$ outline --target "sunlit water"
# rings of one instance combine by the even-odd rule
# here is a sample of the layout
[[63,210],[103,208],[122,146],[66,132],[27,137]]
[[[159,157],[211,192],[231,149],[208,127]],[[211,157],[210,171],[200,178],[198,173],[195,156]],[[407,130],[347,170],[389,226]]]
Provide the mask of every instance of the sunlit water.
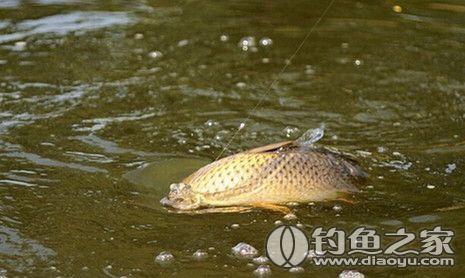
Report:
[[[458,276],[465,271],[465,218],[464,214],[465,132],[465,7],[461,1],[432,2],[418,1],[337,1],[284,73],[277,75],[327,5],[327,1],[82,1],[48,0],[34,1],[2,0],[0,6],[0,272],[9,276],[22,275],[62,276],[66,277],[184,275],[251,275],[256,266],[231,256],[231,248],[241,241],[256,246],[262,256],[264,239],[282,216],[268,211],[206,215],[181,215],[168,212],[158,204],[170,185],[217,156],[243,121],[247,123],[234,139],[224,155],[266,144],[296,138],[305,130],[325,124],[325,136],[319,143],[354,154],[371,177],[352,205],[336,202],[297,207],[294,213],[300,218],[289,222],[303,224],[307,232],[316,226],[336,226],[348,230],[361,225],[373,226],[382,231],[391,231],[402,226],[414,231],[439,224],[456,231],[453,243],[458,266],[450,268],[356,268],[367,275],[405,276],[440,275]],[[318,268],[305,263],[305,273],[334,277],[345,268]],[[164,251],[172,253],[175,260],[167,265],[156,263],[155,256]],[[209,257],[200,261],[191,256],[198,249],[207,250]],[[273,275],[286,274],[285,270],[272,267]],[[263,96],[263,101],[256,111],[252,109]],[[335,205],[342,206],[342,211],[331,209]],[[279,82],[268,88],[276,77]]]

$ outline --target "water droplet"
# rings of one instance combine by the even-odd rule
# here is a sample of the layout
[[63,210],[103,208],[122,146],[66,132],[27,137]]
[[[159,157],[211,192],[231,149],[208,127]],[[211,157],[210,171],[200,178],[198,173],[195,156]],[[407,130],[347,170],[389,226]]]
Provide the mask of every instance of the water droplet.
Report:
[[273,43],[272,39],[268,38],[269,37],[265,37],[261,39],[260,40],[259,44],[262,46],[267,47],[267,46],[271,46]]
[[254,275],[259,276],[267,276],[271,275],[271,268],[267,265],[259,265],[253,272]]
[[355,66],[359,66],[363,64],[363,61],[358,59],[356,59],[355,61],[354,59],[354,64]]
[[234,255],[239,258],[252,258],[258,255],[258,253],[257,249],[246,243],[242,242],[240,243],[239,243],[231,249],[233,254]]
[[225,42],[229,40],[229,36],[225,34],[224,34],[220,36],[220,40],[223,42]]

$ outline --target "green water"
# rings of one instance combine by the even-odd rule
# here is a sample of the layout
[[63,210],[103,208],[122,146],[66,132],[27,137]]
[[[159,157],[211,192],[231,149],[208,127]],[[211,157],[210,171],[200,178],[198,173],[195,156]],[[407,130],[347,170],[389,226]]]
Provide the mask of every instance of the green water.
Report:
[[[327,6],[328,1],[177,1],[0,0],[0,272],[9,277],[37,276],[50,277],[115,277],[192,276],[251,276],[254,267],[229,255],[231,247],[242,241],[254,245],[263,255],[265,238],[281,215],[265,211],[238,214],[182,215],[169,213],[157,203],[168,190],[168,185],[217,156],[240,124],[250,118],[246,126],[232,141],[225,155],[262,145],[298,137],[303,131],[326,123],[326,134],[321,143],[355,154],[370,177],[353,205],[336,202],[297,207],[296,214],[308,233],[316,226],[336,226],[347,231],[362,225],[375,227],[380,231],[392,231],[401,226],[413,231],[440,225],[456,232],[453,244],[457,266],[445,268],[321,267],[305,264],[305,275],[335,277],[344,269],[357,269],[368,276],[457,277],[465,271],[465,209],[441,211],[437,209],[465,205],[465,4],[461,1],[336,1],[284,73],[277,75]],[[170,266],[161,266],[154,262],[154,256],[164,250],[173,253],[176,259]],[[209,258],[199,263],[190,256],[197,249],[209,250]],[[238,47],[241,37],[255,37],[256,47]],[[286,275],[286,271],[272,266],[273,276]],[[261,38],[271,38],[272,45],[260,45]],[[403,7],[401,12],[393,11],[394,4]],[[336,204],[343,207],[337,212],[331,208]],[[263,96],[263,100],[256,110],[252,109]],[[274,78],[279,81],[268,90]]]

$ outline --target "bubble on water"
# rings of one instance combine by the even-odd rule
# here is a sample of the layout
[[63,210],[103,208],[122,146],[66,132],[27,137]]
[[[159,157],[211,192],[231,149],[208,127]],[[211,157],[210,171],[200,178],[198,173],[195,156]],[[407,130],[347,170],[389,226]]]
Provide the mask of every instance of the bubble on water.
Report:
[[89,269],[89,267],[85,266],[80,269],[83,271],[88,271]]
[[455,163],[450,163],[452,164],[448,164],[445,170],[445,171],[447,174],[451,174],[457,167]]
[[162,252],[158,254],[155,258],[155,262],[159,263],[160,264],[166,264],[171,262],[174,261],[174,257],[171,253],[166,251],[162,251]]
[[239,129],[240,130],[242,130],[245,126],[246,125],[243,121],[241,124],[240,122]]
[[255,47],[256,43],[255,38],[251,36],[249,36],[241,38],[238,44],[241,49],[245,51],[248,51],[250,48]]
[[231,228],[233,229],[237,229],[241,226],[239,224],[235,223],[231,225]]
[[284,128],[283,131],[287,138],[292,137],[299,132],[299,129],[296,127],[292,127],[288,126]]
[[177,47],[183,47],[189,44],[189,40],[186,39],[184,40],[179,41],[177,45],[179,46]]
[[295,207],[299,206],[299,203],[297,202],[288,202],[287,201],[286,206]]
[[15,43],[13,49],[11,50],[16,51],[24,51],[26,49],[27,43],[28,42],[23,41],[19,41]]
[[253,272],[254,275],[262,277],[271,275],[272,272],[270,267],[267,265],[259,265]]
[[311,261],[315,258],[318,257],[321,257],[325,254],[315,251],[317,250],[309,250],[307,256],[307,258],[306,259]]
[[270,261],[269,260],[266,256],[261,256],[254,258],[252,261],[253,263],[261,265],[266,264]]
[[270,62],[270,59],[268,58],[263,58],[262,61],[262,63],[266,64]]
[[273,223],[277,226],[279,226],[283,224],[284,223],[280,220],[277,220]]
[[334,205],[332,209],[337,212],[343,211],[342,210],[342,206],[340,205]]
[[164,55],[159,51],[150,51],[148,55],[149,57],[155,59],[160,58]]
[[315,74],[316,70],[315,69],[312,65],[306,65],[305,70],[305,72],[307,75],[311,75]]
[[207,127],[211,127],[218,126],[219,124],[218,122],[211,119],[208,120],[203,124]]
[[134,39],[139,40],[143,39],[144,37],[144,35],[140,33],[136,33],[134,36]]
[[381,146],[380,145],[377,149],[378,153],[384,153],[385,152],[385,148]]
[[265,47],[270,46],[274,43],[273,42],[272,39],[271,39],[267,37],[263,37],[265,38],[261,38],[259,42],[260,45]]
[[426,187],[429,189],[433,189],[436,187],[433,185],[428,184]]
[[365,276],[365,275],[355,270],[344,270],[337,276],[340,278],[364,278]]
[[239,89],[244,89],[246,87],[246,83],[242,82],[238,82],[237,84],[236,82],[236,87],[241,88]]
[[197,251],[193,253],[192,257],[196,260],[203,260],[207,258],[208,258],[208,253],[205,251],[201,249],[197,250]]
[[394,161],[391,161],[384,165],[391,167],[396,168],[394,169],[404,170],[408,170],[413,164],[411,162],[407,162],[396,160],[392,160]]
[[430,167],[425,167],[424,170],[429,172],[431,169]]
[[396,151],[392,152],[393,155],[403,157],[403,155],[399,152]]
[[290,213],[286,214],[283,218],[286,220],[293,220],[297,219],[297,216],[296,215],[292,213]]
[[354,64],[355,66],[359,66],[363,64],[363,61],[359,59],[355,59],[357,60],[354,60]]
[[257,256],[258,254],[258,250],[254,247],[246,243],[242,242],[241,242],[236,245],[237,246],[232,247],[231,252],[232,250],[232,254],[239,258],[252,258]]
[[220,37],[220,41],[225,42],[229,40],[229,36],[225,34],[222,34]]
[[289,272],[292,273],[301,273],[305,272],[305,269],[302,267],[296,266],[298,267],[293,267],[289,269]]
[[350,45],[346,42],[342,43],[341,44],[341,48],[347,49],[349,46]]

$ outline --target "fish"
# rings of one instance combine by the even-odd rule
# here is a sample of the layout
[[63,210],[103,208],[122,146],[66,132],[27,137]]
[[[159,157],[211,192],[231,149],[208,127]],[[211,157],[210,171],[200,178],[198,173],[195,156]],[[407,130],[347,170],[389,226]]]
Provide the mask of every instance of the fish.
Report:
[[323,129],[315,129],[307,132],[297,140],[276,143],[234,154],[215,161],[201,168],[178,183],[171,184],[169,194],[160,201],[163,206],[179,211],[193,211],[208,208],[227,208],[228,212],[246,208],[261,208],[284,212],[289,212],[284,204],[314,202],[338,199],[347,194],[357,192],[356,182],[364,179],[366,175],[353,158],[336,150],[325,147],[318,147],[313,144],[323,136]]

